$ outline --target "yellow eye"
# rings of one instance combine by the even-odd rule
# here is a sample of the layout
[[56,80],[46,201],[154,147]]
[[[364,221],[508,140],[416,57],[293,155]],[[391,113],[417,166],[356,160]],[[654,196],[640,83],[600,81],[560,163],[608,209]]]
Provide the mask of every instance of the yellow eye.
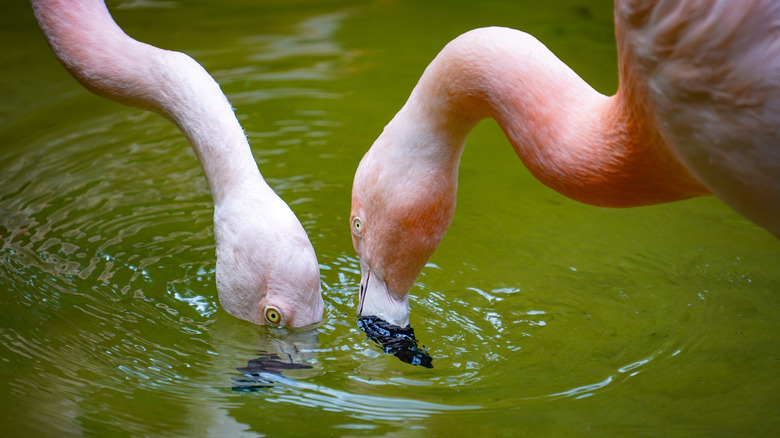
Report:
[[281,312],[276,308],[272,306],[268,306],[265,310],[265,317],[266,321],[272,324],[278,324],[282,321],[282,316]]
[[355,217],[353,220],[353,229],[355,234],[360,235],[362,231],[363,227],[361,219],[359,217]]

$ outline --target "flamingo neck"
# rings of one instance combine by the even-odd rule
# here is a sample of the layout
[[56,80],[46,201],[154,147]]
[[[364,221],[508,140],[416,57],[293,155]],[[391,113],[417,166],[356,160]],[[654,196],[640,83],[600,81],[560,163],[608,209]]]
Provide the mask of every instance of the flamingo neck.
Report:
[[239,193],[272,193],[260,174],[242,129],[220,87],[202,67],[190,57],[179,52],[163,50],[135,40],[125,34],[114,21],[102,0],[32,0],[32,5],[37,19],[54,53],[67,70],[86,88],[96,94],[124,104],[156,112],[171,120],[183,131],[194,148],[206,176],[216,208]]
[[400,143],[419,150],[406,155],[437,157],[431,163],[449,167],[455,174],[467,136],[480,120],[490,117],[495,119],[507,136],[516,152],[533,175],[543,183],[570,198],[593,205],[623,207],[662,203],[708,194],[707,190],[677,159],[657,132],[654,121],[636,95],[642,95],[634,84],[624,82],[616,96],[608,97],[598,93],[533,37],[520,31],[503,28],[486,28],[469,32],[449,43],[426,70],[405,106],[385,130],[390,132],[403,131],[407,133]]

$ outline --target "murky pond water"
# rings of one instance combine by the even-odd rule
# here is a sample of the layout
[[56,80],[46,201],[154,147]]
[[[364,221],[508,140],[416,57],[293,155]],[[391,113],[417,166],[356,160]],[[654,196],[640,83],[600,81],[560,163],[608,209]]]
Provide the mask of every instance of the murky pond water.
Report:
[[[234,318],[217,307],[211,195],[186,138],[161,117],[103,100],[85,92],[54,60],[23,1],[6,4],[0,18],[0,91],[0,398],[3,436],[119,435],[146,436],[483,436],[777,436],[780,423],[780,242],[713,199],[698,199],[670,205],[626,210],[599,209],[565,199],[535,181],[525,170],[493,121],[483,122],[470,137],[461,165],[459,203],[452,228],[413,290],[411,323],[420,343],[433,356],[433,369],[409,365],[381,351],[355,324],[359,269],[347,230],[351,181],[359,159],[405,100],[423,69],[447,41],[470,28],[501,24],[532,32],[600,91],[613,93],[617,82],[610,1],[272,1],[206,0],[190,1],[110,1],[115,18],[134,38],[191,54],[215,76],[237,110],[263,174],[301,219],[318,254],[326,306],[325,321],[310,331],[267,330]],[[272,357],[303,366],[272,374],[262,360]]]

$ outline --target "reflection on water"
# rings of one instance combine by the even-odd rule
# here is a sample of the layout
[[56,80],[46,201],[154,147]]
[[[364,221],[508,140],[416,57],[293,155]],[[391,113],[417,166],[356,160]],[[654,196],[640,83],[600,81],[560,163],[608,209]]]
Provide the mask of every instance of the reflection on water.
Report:
[[[261,337],[259,345],[260,351],[258,356],[249,360],[245,366],[235,368],[245,376],[241,378],[233,378],[233,390],[242,391],[257,391],[272,386],[277,382],[284,381],[288,385],[296,386],[294,380],[286,379],[283,375],[283,371],[298,370],[311,370],[315,367],[309,362],[314,360],[314,355],[317,350],[319,330],[315,329],[299,329],[295,330],[281,329],[269,329],[278,333],[265,332]],[[316,373],[310,373],[303,375],[299,371],[297,378],[308,377]]]
[[[283,379],[282,372],[285,370],[290,370],[311,369],[310,365],[292,362],[288,357],[286,362],[283,358],[276,354],[265,353],[259,357],[252,359],[248,362],[246,367],[240,367],[236,369],[246,377],[242,378],[233,378],[234,385],[232,389],[238,391],[257,391],[272,386],[275,382]],[[295,381],[286,378],[288,385],[295,386]]]
[[614,211],[581,206],[562,199],[527,176],[500,131],[488,123],[477,128],[464,152],[454,225],[411,293],[411,326],[437,359],[435,369],[411,366],[381,351],[355,323],[360,268],[348,235],[349,193],[356,163],[406,97],[428,60],[455,34],[480,24],[504,24],[531,29],[576,68],[609,83],[613,70],[610,1],[589,4],[589,14],[571,12],[566,1],[519,10],[515,2],[457,4],[430,2],[337,2],[332,5],[227,1],[192,4],[132,2],[117,17],[138,32],[184,45],[214,74],[235,106],[263,174],[299,216],[317,251],[326,306],[324,321],[303,331],[257,328],[220,310],[215,289],[211,199],[200,167],[184,137],[160,116],[118,106],[86,94],[56,63],[30,19],[29,5],[13,6],[0,19],[0,33],[20,44],[0,54],[6,68],[0,71],[12,100],[0,104],[0,114],[14,114],[0,123],[0,389],[4,435],[265,436],[499,435],[584,436],[774,436],[778,430],[778,308],[780,244],[711,200],[696,200],[665,207]]

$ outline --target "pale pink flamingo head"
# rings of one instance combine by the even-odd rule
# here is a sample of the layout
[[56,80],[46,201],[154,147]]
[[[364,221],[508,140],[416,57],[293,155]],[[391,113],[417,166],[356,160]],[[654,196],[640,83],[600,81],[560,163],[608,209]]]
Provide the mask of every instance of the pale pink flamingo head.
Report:
[[216,208],[214,221],[217,258],[216,277],[220,303],[225,310],[237,317],[262,325],[296,327],[306,326],[321,321],[324,305],[320,288],[320,274],[315,252],[305,232],[287,205],[277,196],[267,198],[262,202],[226,202]]

